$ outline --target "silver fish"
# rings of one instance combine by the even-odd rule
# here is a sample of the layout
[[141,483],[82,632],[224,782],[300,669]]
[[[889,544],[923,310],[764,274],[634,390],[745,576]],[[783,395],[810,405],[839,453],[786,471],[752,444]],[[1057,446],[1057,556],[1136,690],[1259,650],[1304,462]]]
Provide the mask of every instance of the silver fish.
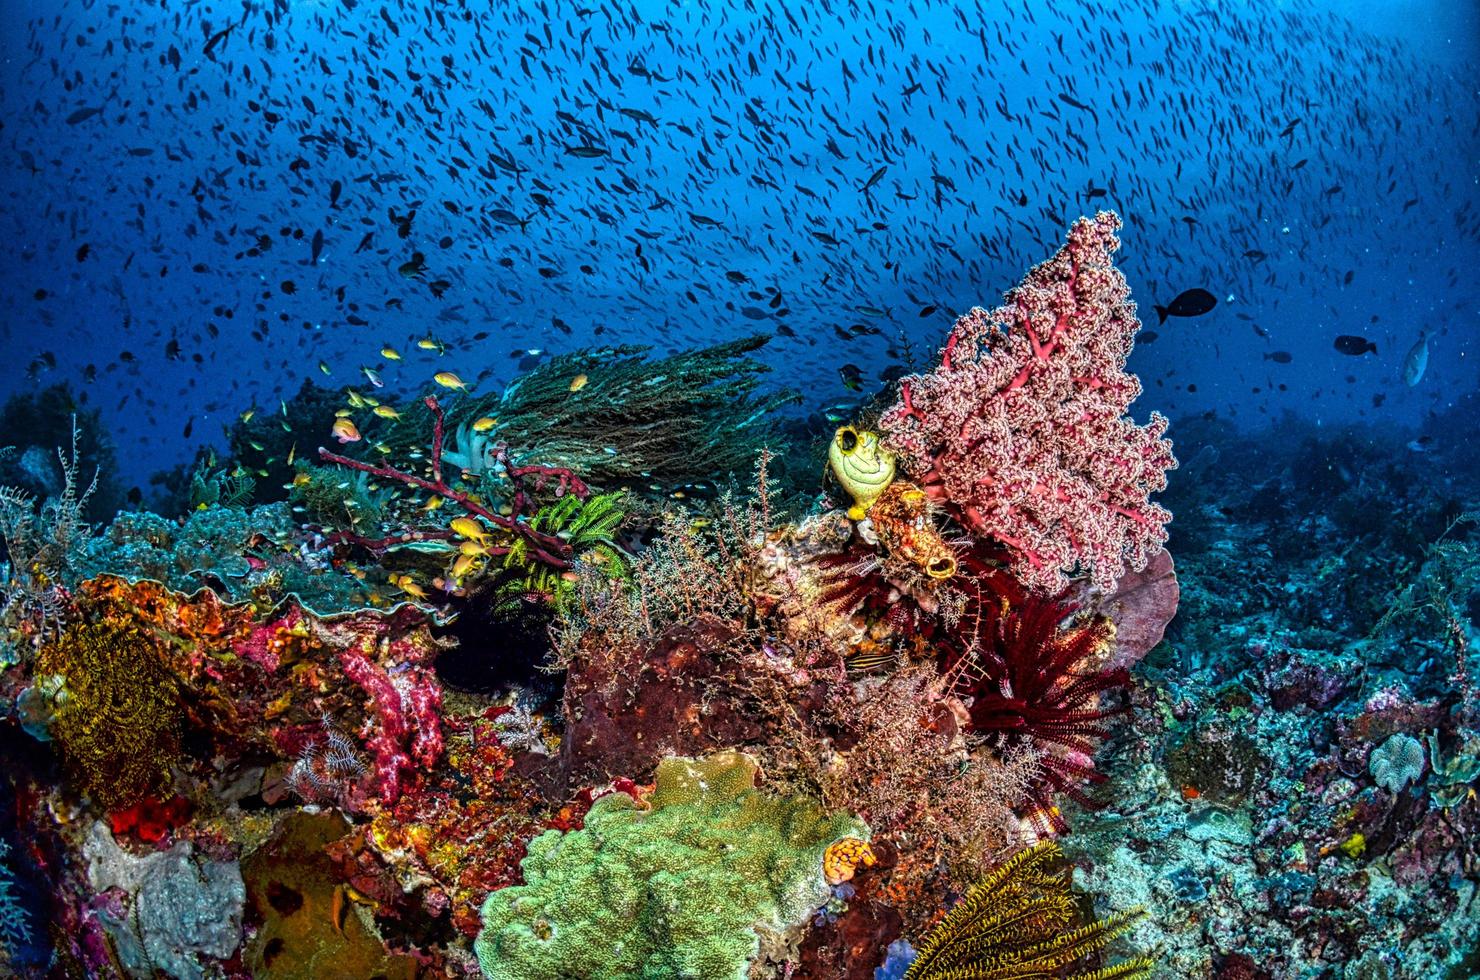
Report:
[[1410,348],[1405,357],[1402,369],[1402,376],[1405,383],[1408,387],[1414,387],[1420,382],[1425,373],[1429,357],[1429,350],[1426,332],[1421,332],[1419,340]]

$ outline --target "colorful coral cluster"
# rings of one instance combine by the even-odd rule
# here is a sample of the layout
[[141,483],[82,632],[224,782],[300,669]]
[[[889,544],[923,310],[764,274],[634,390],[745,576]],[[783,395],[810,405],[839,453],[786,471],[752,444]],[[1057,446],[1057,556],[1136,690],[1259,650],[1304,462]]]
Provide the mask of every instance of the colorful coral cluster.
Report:
[[[1068,828],[1063,806],[1095,807],[1096,753],[1128,706],[1121,690],[1176,608],[1175,578],[1165,557],[1136,575],[1162,539],[1166,513],[1147,501],[1172,463],[1158,424],[1142,430],[1121,418],[1137,387],[1122,368],[1134,318],[1110,261],[1115,218],[1077,223],[1064,251],[1010,296],[1010,309],[957,324],[939,372],[904,382],[902,409],[834,433],[828,467],[852,506],[782,495],[766,451],[751,493],[714,489],[776,399],[752,399],[751,341],[649,363],[626,350],[557,359],[490,403],[447,372],[406,416],[354,390],[333,425],[346,447],[360,441],[352,413],[372,406],[382,441],[295,465],[283,499],[248,508],[237,468],[199,470],[193,509],[178,519],[126,513],[97,535],[10,515],[50,555],[48,613],[15,617],[1,693],[15,709],[5,722],[29,748],[9,775],[20,823],[37,827],[34,861],[54,877],[55,961],[89,975],[249,976],[723,977],[866,978],[887,959],[919,976],[968,976],[981,964],[1132,977],[1145,964],[1099,960],[1123,919],[1082,916],[1039,841]],[[577,412],[593,396],[625,408],[602,416]]]

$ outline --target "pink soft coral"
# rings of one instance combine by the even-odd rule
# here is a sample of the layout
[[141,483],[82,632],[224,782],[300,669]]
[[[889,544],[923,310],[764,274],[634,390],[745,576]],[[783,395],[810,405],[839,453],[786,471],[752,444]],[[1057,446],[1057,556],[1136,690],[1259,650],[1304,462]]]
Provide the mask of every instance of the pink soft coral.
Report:
[[1127,566],[1140,570],[1165,541],[1170,513],[1147,498],[1166,487],[1166,472],[1177,464],[1164,433],[1168,420],[1154,412],[1148,425],[1139,427],[1125,415],[1142,386],[1124,367],[1139,323],[1125,278],[1111,263],[1121,219],[1111,211],[1074,223],[1064,247],[1035,269],[991,312],[975,308],[955,322],[935,372],[903,380],[900,401],[886,412],[879,423],[911,475],[969,529],[1007,546],[1013,573],[1032,590],[1057,594],[1068,586],[1070,572],[1087,573],[1097,587],[1109,591]]

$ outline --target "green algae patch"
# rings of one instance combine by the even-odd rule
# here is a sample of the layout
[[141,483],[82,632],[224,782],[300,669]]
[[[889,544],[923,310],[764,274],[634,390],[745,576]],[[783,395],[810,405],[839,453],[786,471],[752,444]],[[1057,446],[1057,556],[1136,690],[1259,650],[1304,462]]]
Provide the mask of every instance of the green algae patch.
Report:
[[644,980],[719,980],[743,977],[759,946],[758,926],[780,932],[803,923],[830,895],[822,870],[824,851],[842,837],[867,838],[867,827],[848,814],[829,814],[815,801],[803,796],[774,796],[754,787],[756,763],[742,753],[725,752],[702,759],[669,758],[658,765],[655,788],[644,805],[620,792],[597,799],[579,832],[549,831],[532,840],[522,866],[526,884],[493,892],[482,907],[483,928],[475,944],[480,966],[489,980],[570,980],[574,978],[640,978]]

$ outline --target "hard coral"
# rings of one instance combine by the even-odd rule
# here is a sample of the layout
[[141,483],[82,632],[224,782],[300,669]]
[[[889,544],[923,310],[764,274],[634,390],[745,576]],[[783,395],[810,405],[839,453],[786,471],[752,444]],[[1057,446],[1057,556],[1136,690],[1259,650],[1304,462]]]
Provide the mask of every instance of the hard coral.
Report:
[[846,815],[830,815],[805,796],[777,797],[755,788],[756,764],[733,751],[701,760],[674,758],[662,762],[645,808],[624,792],[603,796],[593,804],[581,831],[545,833],[531,842],[523,865],[526,884],[492,893],[483,909],[484,929],[476,943],[480,967],[493,980],[565,980],[572,977],[741,979],[759,948],[758,928],[782,931],[805,923],[829,895],[822,864],[824,851],[840,838],[867,834],[862,824]]
[[1123,369],[1139,324],[1124,277],[1111,263],[1121,219],[1103,211],[1092,220],[1082,218],[1071,227],[1066,245],[1035,269],[991,312],[975,308],[957,321],[948,338],[940,365],[932,374],[905,378],[900,401],[883,414],[879,424],[907,470],[934,498],[946,502],[965,526],[1010,548],[1013,573],[1036,592],[1061,593],[1076,570],[1089,574],[1097,586],[1108,592],[1127,567],[1139,570],[1165,541],[1170,513],[1147,498],[1166,487],[1166,472],[1177,464],[1164,433],[1168,420],[1154,412],[1148,426],[1136,426],[1125,414],[1142,389],[1138,380]]

